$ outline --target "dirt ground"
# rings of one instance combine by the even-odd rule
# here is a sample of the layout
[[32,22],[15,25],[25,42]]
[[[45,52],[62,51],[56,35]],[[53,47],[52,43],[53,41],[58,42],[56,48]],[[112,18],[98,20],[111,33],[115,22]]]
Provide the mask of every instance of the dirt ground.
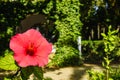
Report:
[[88,75],[86,71],[92,69],[99,71],[102,71],[103,70],[102,66],[94,64],[83,64],[82,66],[72,67],[66,67],[58,69],[54,69],[48,70],[44,73],[44,77],[47,78],[51,78],[53,80],[89,80],[89,79]]

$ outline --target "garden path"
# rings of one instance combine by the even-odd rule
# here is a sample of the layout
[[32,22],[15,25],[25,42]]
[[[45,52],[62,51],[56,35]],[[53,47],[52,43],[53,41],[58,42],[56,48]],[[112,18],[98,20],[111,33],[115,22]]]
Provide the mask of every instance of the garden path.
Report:
[[[66,67],[58,69],[54,69],[48,70],[44,73],[44,77],[47,78],[51,78],[53,80],[89,80],[88,77],[89,79],[87,72],[85,71],[92,69],[96,70],[97,71],[102,71],[103,69],[104,68],[100,65],[94,64],[83,64],[82,66],[72,67]],[[112,67],[116,66],[118,65],[115,65]]]
[[87,70],[94,69],[100,71],[103,69],[100,65],[90,64],[83,64],[82,66],[72,67],[66,67],[58,69],[52,70],[48,70],[50,71],[45,72],[44,77],[47,77],[52,79],[53,80],[88,80],[88,74],[86,72]]

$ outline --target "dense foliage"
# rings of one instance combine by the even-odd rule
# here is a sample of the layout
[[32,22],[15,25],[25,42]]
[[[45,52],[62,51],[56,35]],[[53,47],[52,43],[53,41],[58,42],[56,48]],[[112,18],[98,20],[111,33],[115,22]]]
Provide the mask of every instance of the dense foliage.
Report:
[[[79,0],[72,0],[67,2],[67,4],[65,0],[42,0],[28,1],[24,0],[14,1],[6,0],[8,1],[2,0],[0,2],[0,18],[1,16],[0,25],[0,45],[1,53],[2,54],[4,53],[7,48],[8,50],[9,39],[16,31],[16,26],[19,26],[21,20],[25,19],[27,15],[32,14],[46,14],[47,17],[54,22],[55,31],[54,30],[53,34],[58,36],[57,39],[58,37],[56,44],[58,48],[57,49],[57,53],[60,53],[59,49],[61,49],[61,47],[67,46],[71,46],[77,50],[77,42],[76,40],[78,36],[82,36],[82,39],[89,39],[89,36],[87,35],[91,34],[91,29],[94,29],[95,32],[96,30],[97,32],[96,27],[99,25],[106,28],[106,31],[109,24],[113,25],[112,29],[113,28],[117,29],[116,28],[119,24],[119,8],[117,7],[119,3],[118,0],[114,0],[113,3],[109,0],[108,1],[102,0],[98,1],[94,0],[89,1],[89,0],[86,1],[82,0],[79,3]],[[83,51],[84,56],[85,55],[90,53],[91,54],[93,53],[88,51],[91,49],[92,51],[92,49],[85,46],[84,41],[82,42],[84,48]],[[100,44],[100,45],[98,49],[98,50],[101,50],[99,54],[101,55],[102,52],[103,47],[101,45],[103,44]],[[98,39],[96,33],[96,31],[95,34],[96,35],[94,39]],[[93,49],[97,49],[96,48],[94,45],[90,47],[94,47]],[[94,44],[93,40],[92,42],[91,40],[90,44]],[[119,35],[119,30],[118,32],[118,37]],[[83,27],[82,28],[82,23],[83,23]],[[56,33],[57,30],[58,33]],[[102,38],[103,37],[99,38],[102,39]],[[96,44],[98,44],[97,41]],[[99,49],[100,48],[102,48],[102,49]]]
[[[43,10],[44,12],[45,13],[49,15],[51,19],[55,20],[55,24],[56,30],[60,31],[59,32],[59,36],[58,34],[59,37],[56,43],[55,44],[57,48],[57,53],[56,51],[57,55],[58,55],[64,58],[62,59],[65,61],[67,61],[63,59],[66,58],[67,54],[68,56],[71,55],[72,55],[73,59],[74,57],[75,56],[79,53],[76,53],[77,47],[77,40],[78,36],[81,36],[81,32],[80,34],[82,28],[82,24],[80,20],[80,4],[79,0],[67,0],[67,3],[66,0],[60,0],[62,1],[58,0],[54,1],[55,0],[50,0],[50,1],[45,10]],[[59,63],[60,62],[62,61],[58,59]],[[68,62],[71,62],[69,58]],[[79,54],[77,59],[79,60],[78,57],[79,59]]]
[[[40,9],[40,6],[42,2],[37,2],[34,6],[31,2],[27,1],[26,2],[14,1],[11,2],[9,1],[4,2],[6,1],[0,1],[0,44],[1,54],[4,53],[5,50],[8,49],[9,41],[10,37],[14,34],[15,34],[16,30],[16,26],[19,26],[21,20],[23,20],[27,15],[28,14],[39,13],[42,11],[37,9]],[[39,6],[37,5],[38,3],[39,5]],[[38,8],[35,8],[36,7]]]
[[[93,63],[101,63],[103,59],[103,56],[107,55],[106,54],[104,50],[105,46],[104,45],[104,41],[102,40],[98,40],[94,41],[90,40],[88,41],[87,39],[86,41],[82,41],[82,55],[84,59],[84,62]],[[114,58],[113,61],[113,62],[117,63],[120,59],[119,60],[120,54],[119,41],[114,42],[117,43],[118,43],[113,51],[111,52],[110,57],[111,59]],[[117,36],[116,40],[118,38]]]
[[[82,36],[82,40],[86,40],[82,42],[82,57],[83,57],[85,61],[96,62],[94,61],[100,62],[105,59],[107,63],[107,58],[106,60],[105,56],[108,55],[110,60],[114,58],[114,60],[118,60],[120,55],[119,50],[120,52],[120,37],[120,26],[119,28],[120,22],[120,8],[119,4],[120,4],[119,0],[13,0],[1,0],[0,3],[0,52],[1,50],[0,54],[1,55],[5,54],[3,60],[1,56],[0,56],[0,60],[2,60],[0,67],[1,68],[8,70],[12,70],[17,69],[17,66],[16,66],[12,56],[11,56],[13,53],[9,51],[9,40],[11,36],[16,33],[16,26],[18,26],[19,27],[21,20],[25,19],[28,15],[35,14],[43,14],[47,16],[47,22],[52,21],[53,25],[52,26],[53,32],[50,27],[49,29],[53,35],[57,36],[53,43],[56,47],[56,54],[52,61],[48,66],[55,66],[60,67],[72,65],[77,65],[80,63],[79,60],[79,53],[78,49],[77,40],[78,36]],[[108,27],[110,25],[112,25],[111,30],[115,29],[116,30],[117,28],[117,33],[113,36],[111,35],[115,32],[113,31],[109,32]],[[104,74],[95,73],[95,77],[98,76],[98,77],[103,79]],[[115,77],[115,79],[119,78],[119,74],[117,74],[118,76],[114,76],[115,72],[114,74],[114,71],[109,74],[113,74],[112,78]],[[103,41],[102,38],[108,38],[108,42]],[[9,66],[13,66],[8,68],[9,65],[9,64],[5,63],[10,61],[11,65]],[[115,35],[115,41],[112,39]],[[109,52],[110,50],[110,54],[106,54]],[[103,36],[100,34],[103,33]],[[110,35],[108,34],[106,33],[110,33]],[[4,66],[4,65],[8,65],[8,66]],[[36,71],[36,67],[35,69],[35,73]],[[47,37],[48,38],[51,36]],[[95,40],[97,41],[92,41]],[[5,59],[8,58],[10,59]],[[12,75],[15,76],[17,75]]]
[[[55,24],[55,30],[59,32],[58,37],[58,41],[57,39],[56,45],[60,48],[56,48],[59,49],[64,46],[73,46],[77,51],[77,40],[76,42],[77,37],[81,35],[80,31],[81,31],[82,27],[81,29],[82,23],[80,21],[80,4],[79,0],[74,0],[70,1],[69,0],[67,4],[66,1],[52,1],[54,0],[48,1],[43,1],[45,0],[37,1],[27,1],[21,0],[19,1],[5,1],[7,2],[1,1],[0,3],[2,4],[1,7],[1,20],[2,18],[0,25],[1,23],[1,38],[0,38],[2,41],[0,43],[6,45],[3,47],[2,45],[0,46],[2,51],[6,51],[5,50],[7,47],[8,49],[9,39],[14,33],[15,35],[16,30],[16,26],[19,26],[21,20],[25,19],[26,16],[32,14],[37,14],[41,13],[43,14],[45,13],[51,21],[52,20]],[[55,34],[56,34],[56,32],[52,32]],[[58,52],[60,51],[58,50],[57,50]]]
[[[116,33],[118,33],[118,31],[117,30],[111,31],[111,25],[110,27],[109,25],[107,34],[103,33],[101,34],[103,37],[104,46],[104,50],[105,54],[101,57],[103,57],[102,63],[102,67],[103,66],[105,70],[104,69],[104,73],[102,72],[96,72],[91,70],[89,71],[88,72],[91,79],[89,80],[104,80],[102,79],[109,80],[115,80],[115,78],[118,79],[119,72],[118,74],[117,71],[112,71],[114,70],[114,68],[112,69],[110,65],[112,61],[113,61],[115,57],[112,57],[118,55],[118,54],[115,54],[118,49],[118,52],[119,54],[119,48],[118,48],[119,46],[118,47],[119,43],[119,39],[117,35],[116,37]],[[114,72],[116,72],[117,75],[115,77],[114,74],[115,76]],[[114,75],[111,75],[112,74]]]

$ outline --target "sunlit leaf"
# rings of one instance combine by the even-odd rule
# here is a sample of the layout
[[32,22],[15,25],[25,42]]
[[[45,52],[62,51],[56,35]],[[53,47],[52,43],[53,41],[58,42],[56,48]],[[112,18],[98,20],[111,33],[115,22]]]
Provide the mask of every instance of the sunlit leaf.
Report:
[[0,59],[0,68],[6,70],[17,70],[18,68],[18,66],[16,65],[13,57],[12,54],[6,54],[8,55],[4,55],[6,56]]
[[12,79],[4,78],[4,80],[10,80]]

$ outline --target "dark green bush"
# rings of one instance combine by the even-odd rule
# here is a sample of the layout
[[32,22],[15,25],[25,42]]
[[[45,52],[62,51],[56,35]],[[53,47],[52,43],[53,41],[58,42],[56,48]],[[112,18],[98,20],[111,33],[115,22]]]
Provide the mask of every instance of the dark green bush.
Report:
[[87,72],[89,75],[89,80],[105,80],[105,74],[102,72],[97,71],[93,70],[88,70]]
[[43,10],[44,13],[49,16],[49,18],[55,21],[55,27],[58,32],[59,30],[59,35],[57,36],[59,36],[56,43],[55,44],[57,48],[56,54],[52,62],[53,62],[52,64],[56,65],[62,67],[60,66],[75,65],[79,63],[79,56],[78,52],[79,54],[77,47],[77,40],[78,36],[81,36],[82,22],[80,20],[80,7],[79,9],[80,5],[81,5],[79,0],[50,0],[50,1],[47,5],[46,9]]
[[[93,70],[88,70],[87,72],[89,75],[89,80],[105,80],[105,79],[106,73],[105,75],[104,70],[101,72],[100,72]],[[118,67],[119,66],[112,68],[109,70],[109,80],[120,80],[120,66]]]
[[[88,40],[90,41],[85,40],[87,41],[82,41],[82,54],[85,61],[85,62],[89,62],[92,63],[90,62],[95,63],[101,63],[103,59],[104,54],[105,56],[104,48],[104,44],[102,40],[94,41]],[[120,54],[119,50],[120,52],[120,50],[119,46],[117,46],[110,56],[110,57],[115,59],[113,60],[114,62],[117,61],[115,62],[119,61]]]
[[96,63],[100,63],[102,59],[102,57],[104,54],[104,45],[102,40],[97,41],[93,41],[89,40],[91,41],[82,41],[82,54],[85,61],[86,63],[86,61],[89,62]]
[[[75,66],[73,65],[78,65],[83,62],[79,59],[79,54],[77,53],[79,53],[77,49],[77,45],[76,48],[74,48],[71,46],[67,47],[68,45],[66,46],[64,46],[60,48],[57,48],[57,54],[56,52],[54,59],[53,57],[53,61],[48,65],[51,66],[59,66],[57,67],[61,66],[65,66],[70,65]],[[87,41],[82,41],[82,57],[84,58],[84,62],[91,63],[101,63],[103,59],[104,54],[105,56],[104,48],[104,44],[102,40],[96,41],[89,41],[85,40]],[[112,61],[114,62],[118,62],[120,57],[120,55],[119,55],[115,53],[109,56],[113,57],[111,58],[116,58]],[[115,47],[118,48],[116,51],[113,51],[119,53],[119,49],[120,51],[119,47]],[[77,63],[74,63],[75,62]]]
[[56,50],[59,52],[57,52],[52,60],[48,65],[50,67],[60,67],[71,66],[80,65],[80,60],[78,52],[79,51],[74,48],[70,46],[68,47],[69,46],[64,46],[60,48],[57,48],[60,50]]
[[109,76],[114,80],[120,80],[120,65],[118,68],[114,68],[110,69]]

